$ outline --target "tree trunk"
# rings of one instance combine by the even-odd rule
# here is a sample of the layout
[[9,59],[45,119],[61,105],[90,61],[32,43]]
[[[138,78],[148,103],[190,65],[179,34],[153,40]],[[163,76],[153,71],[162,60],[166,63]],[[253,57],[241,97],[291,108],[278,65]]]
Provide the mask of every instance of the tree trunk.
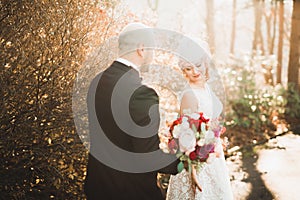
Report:
[[292,23],[290,41],[290,53],[289,57],[288,74],[288,83],[290,83],[294,85],[296,90],[299,92],[299,68],[300,66],[299,59],[300,31],[300,2],[298,1],[293,1],[293,6]]
[[271,40],[270,48],[269,50],[270,54],[274,54],[274,50],[276,34],[277,18],[277,1],[272,1],[271,4],[272,4],[272,8],[273,22],[273,29],[272,33],[273,32]]
[[271,47],[271,20],[272,14],[269,14],[268,16],[267,12],[263,12],[265,18],[266,26],[266,31],[267,35],[266,33],[267,41],[267,47],[268,53],[270,53]]
[[236,32],[236,2],[237,4],[236,0],[233,0],[233,9],[232,14],[233,12],[232,17],[232,24],[231,37],[230,52],[231,55],[234,55],[235,38]]
[[277,60],[278,58],[277,71],[277,76],[276,81],[279,85],[282,81],[282,55],[283,41],[284,23],[284,5],[283,0],[279,1],[279,28],[278,43]]
[[253,0],[254,7],[255,19],[255,29],[254,34],[253,47],[253,51],[256,51],[260,49],[262,51],[262,55],[264,55],[264,49],[263,38],[261,29],[262,13],[262,6],[264,6],[264,2],[263,2],[260,0]]
[[206,23],[208,36],[208,42],[212,53],[214,53],[215,49],[215,45],[214,28],[214,0],[208,0],[210,1],[206,1],[207,13]]

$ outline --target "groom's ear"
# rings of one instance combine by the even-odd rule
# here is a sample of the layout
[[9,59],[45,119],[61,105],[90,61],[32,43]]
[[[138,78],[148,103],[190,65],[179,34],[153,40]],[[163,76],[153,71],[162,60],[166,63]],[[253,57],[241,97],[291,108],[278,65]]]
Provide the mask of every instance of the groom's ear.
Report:
[[143,57],[144,57],[144,45],[143,44],[139,44],[137,49],[136,50],[136,51],[138,55],[138,56]]

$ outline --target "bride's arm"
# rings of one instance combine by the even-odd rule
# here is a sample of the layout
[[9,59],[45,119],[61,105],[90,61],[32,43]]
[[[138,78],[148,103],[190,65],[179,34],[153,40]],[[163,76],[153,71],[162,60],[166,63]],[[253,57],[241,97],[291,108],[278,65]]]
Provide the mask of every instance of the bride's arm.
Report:
[[[180,108],[180,114],[190,113],[197,112],[198,110],[198,101],[193,91],[187,91],[189,92],[185,92],[182,98]],[[197,178],[197,173],[194,167],[192,167],[191,176],[193,185],[192,186],[194,194],[195,192],[196,186],[201,192],[202,190],[201,186]]]
[[194,93],[192,92],[194,91],[189,91],[184,93],[181,101],[180,110],[180,114],[190,113],[195,112],[197,112],[198,106],[198,102]]

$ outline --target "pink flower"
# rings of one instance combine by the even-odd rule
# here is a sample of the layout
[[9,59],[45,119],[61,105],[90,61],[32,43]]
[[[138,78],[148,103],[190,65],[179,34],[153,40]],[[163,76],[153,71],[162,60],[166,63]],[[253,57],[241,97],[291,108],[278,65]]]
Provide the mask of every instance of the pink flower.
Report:
[[178,145],[175,139],[171,139],[168,144],[168,148],[169,148],[171,154],[175,154],[176,153],[178,149]]
[[222,127],[221,131],[221,135],[225,133],[226,131],[226,127]]
[[220,137],[220,131],[218,130],[214,130],[214,135],[216,138]]
[[214,131],[215,138],[216,136],[217,138],[221,136],[226,130],[226,128],[224,127],[219,127],[219,129],[212,130]]
[[197,146],[196,153],[199,157],[201,162],[205,162],[209,156],[210,153],[214,153],[215,146],[213,145],[215,144],[208,144],[201,146]]

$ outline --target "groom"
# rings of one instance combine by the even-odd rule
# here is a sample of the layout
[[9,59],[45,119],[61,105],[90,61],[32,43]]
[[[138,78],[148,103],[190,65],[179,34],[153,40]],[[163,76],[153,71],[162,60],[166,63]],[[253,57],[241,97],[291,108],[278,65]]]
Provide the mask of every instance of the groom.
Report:
[[[153,34],[150,28],[140,23],[131,23],[124,28],[119,37],[119,58],[111,64],[111,66],[103,72],[95,77],[90,86],[88,97],[89,122],[91,147],[89,155],[87,170],[87,176],[85,182],[85,190],[88,200],[110,199],[141,200],[162,200],[163,198],[160,190],[157,186],[157,172],[173,174],[177,173],[177,167],[178,161],[175,156],[162,153],[159,149],[159,139],[157,134],[159,126],[159,111],[158,106],[159,100],[158,96],[154,90],[142,84],[139,72],[140,66],[149,64],[152,60],[153,52],[146,47],[153,41]],[[163,162],[168,164],[162,165]]]

